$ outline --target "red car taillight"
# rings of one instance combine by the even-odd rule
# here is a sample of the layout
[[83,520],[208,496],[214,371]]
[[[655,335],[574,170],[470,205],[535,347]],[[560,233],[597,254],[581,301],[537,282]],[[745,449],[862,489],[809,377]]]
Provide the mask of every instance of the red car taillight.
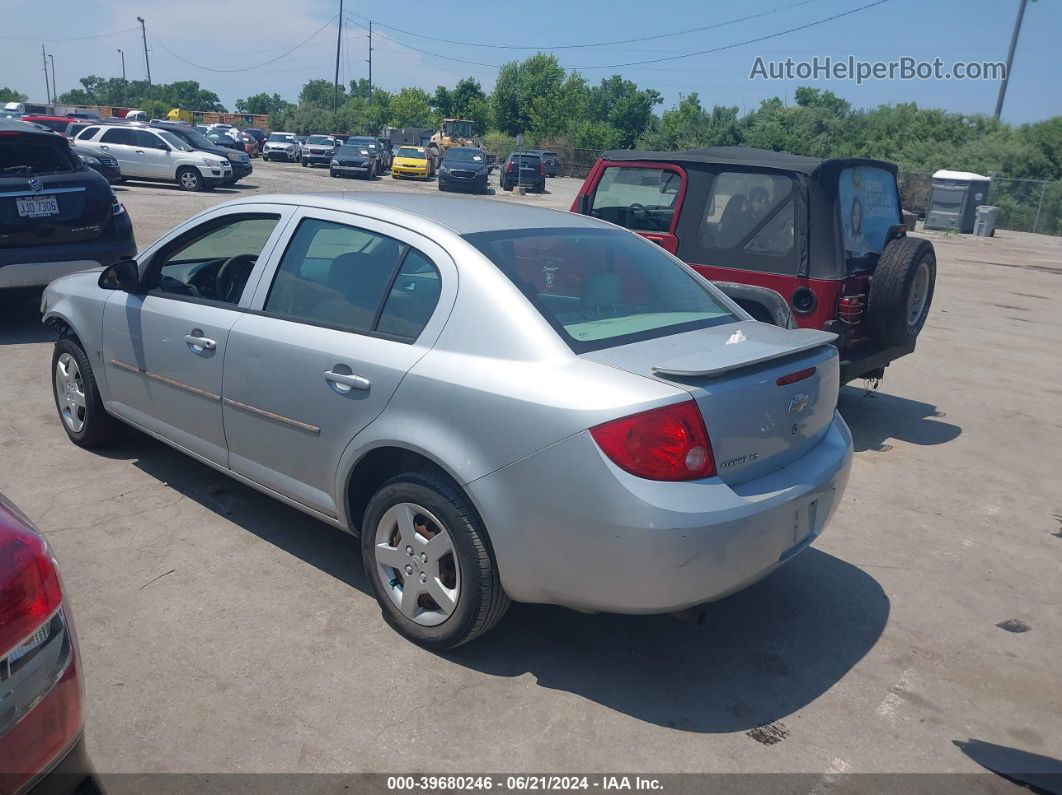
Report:
[[513,162],[511,159],[508,164],[506,169],[507,173],[511,173],[513,170]]
[[0,792],[15,792],[48,767],[77,737],[82,727],[82,689],[75,637],[64,608],[61,578],[46,541],[0,503]]
[[629,472],[643,478],[669,481],[688,480],[712,476],[716,474],[714,457],[707,431],[699,409],[693,399],[685,402],[649,410],[608,422],[590,429],[590,433],[600,448],[616,465]]
[[866,295],[861,294],[857,295],[843,296],[838,300],[838,317],[845,322],[851,325],[856,325],[861,322],[865,306]]
[[540,174],[541,176],[545,176],[545,170],[544,163],[540,163]]

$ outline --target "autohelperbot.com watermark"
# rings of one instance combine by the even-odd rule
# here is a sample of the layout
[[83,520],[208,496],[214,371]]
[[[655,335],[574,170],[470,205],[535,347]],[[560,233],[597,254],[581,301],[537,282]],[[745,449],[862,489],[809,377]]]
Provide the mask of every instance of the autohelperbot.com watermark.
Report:
[[796,60],[791,57],[781,60],[767,60],[760,56],[754,60],[748,79],[779,80],[823,80],[854,81],[858,84],[874,80],[1003,80],[1006,75],[1006,63],[1001,61],[957,61],[948,65],[939,57],[925,61],[908,55],[885,61],[864,61],[850,55],[843,58],[828,56],[816,56],[809,60]]

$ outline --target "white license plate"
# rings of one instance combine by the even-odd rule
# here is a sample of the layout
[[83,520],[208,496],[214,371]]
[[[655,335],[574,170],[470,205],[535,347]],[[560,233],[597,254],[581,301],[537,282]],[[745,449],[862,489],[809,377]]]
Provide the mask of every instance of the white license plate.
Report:
[[32,218],[44,217],[59,214],[58,202],[54,196],[40,196],[29,198],[16,198],[16,203],[19,217]]

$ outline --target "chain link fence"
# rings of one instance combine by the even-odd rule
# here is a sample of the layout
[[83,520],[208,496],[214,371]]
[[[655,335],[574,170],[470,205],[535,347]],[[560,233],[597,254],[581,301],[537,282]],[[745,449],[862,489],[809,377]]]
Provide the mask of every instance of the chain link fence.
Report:
[[[1020,179],[996,176],[992,180],[985,204],[1000,207],[1000,215],[996,223],[996,228],[1054,235],[1062,235],[1062,181]],[[898,182],[905,210],[916,213],[921,219],[925,217],[930,195],[932,175],[928,173],[900,172]]]

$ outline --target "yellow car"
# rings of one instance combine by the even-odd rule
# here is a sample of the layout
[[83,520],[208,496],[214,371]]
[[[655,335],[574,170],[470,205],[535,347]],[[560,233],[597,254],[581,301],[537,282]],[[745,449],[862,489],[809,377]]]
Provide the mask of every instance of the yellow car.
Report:
[[430,178],[430,164],[424,147],[401,147],[394,158],[391,167],[392,178],[409,177],[425,179]]

